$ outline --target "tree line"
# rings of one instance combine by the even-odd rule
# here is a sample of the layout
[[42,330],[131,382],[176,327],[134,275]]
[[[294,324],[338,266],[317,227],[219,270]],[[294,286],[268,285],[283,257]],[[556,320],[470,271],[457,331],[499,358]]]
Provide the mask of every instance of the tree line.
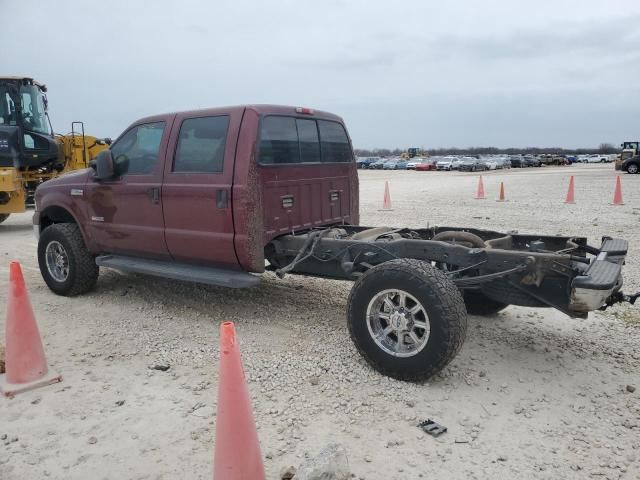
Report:
[[[620,149],[609,143],[602,143],[596,148],[587,148],[569,149],[558,147],[537,147],[515,148],[479,147],[459,148],[455,147],[432,149],[419,149],[422,155],[427,154],[432,156],[455,155],[487,155],[502,154],[506,155],[529,154],[535,155],[544,154],[574,155],[583,154],[610,154],[619,153]],[[356,148],[354,150],[357,156],[374,156],[383,157],[398,156],[407,151],[399,148],[391,149],[380,148],[372,149],[362,149]]]

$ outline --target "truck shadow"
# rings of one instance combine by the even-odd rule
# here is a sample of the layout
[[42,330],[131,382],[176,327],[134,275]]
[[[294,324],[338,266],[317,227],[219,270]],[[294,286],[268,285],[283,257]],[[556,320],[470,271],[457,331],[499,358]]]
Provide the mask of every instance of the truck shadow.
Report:
[[0,235],[15,232],[32,231],[34,227],[30,224],[0,224]]

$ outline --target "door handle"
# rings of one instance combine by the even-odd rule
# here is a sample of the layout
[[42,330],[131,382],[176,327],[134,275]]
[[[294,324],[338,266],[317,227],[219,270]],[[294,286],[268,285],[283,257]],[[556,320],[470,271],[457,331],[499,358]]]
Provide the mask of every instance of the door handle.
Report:
[[224,209],[228,207],[228,194],[227,190],[223,189],[218,189],[216,193],[216,202],[217,208],[222,209]]
[[160,197],[160,191],[159,187],[151,187],[148,191],[151,202],[155,204],[159,203]]

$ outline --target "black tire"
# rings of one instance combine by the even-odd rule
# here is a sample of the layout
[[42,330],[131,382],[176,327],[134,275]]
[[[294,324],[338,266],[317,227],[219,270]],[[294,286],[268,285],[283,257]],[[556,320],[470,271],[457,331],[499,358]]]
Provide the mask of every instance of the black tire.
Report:
[[509,305],[489,298],[481,292],[470,290],[463,291],[463,297],[466,307],[467,313],[472,315],[483,316],[493,316],[508,306]]
[[11,214],[0,214],[0,224],[4,222],[10,215]]
[[[434,267],[428,262],[412,259],[400,259],[386,262],[370,269],[356,281],[350,293],[347,310],[348,324],[350,335],[360,353],[370,365],[380,373],[400,380],[411,381],[422,381],[428,379],[442,370],[455,356],[464,342],[467,328],[467,316],[463,299],[458,289],[447,277],[444,273]],[[399,357],[387,352],[375,342],[369,331],[367,313],[370,302],[380,293],[390,289],[402,290],[417,299],[425,310],[430,331],[423,349],[409,357]]]
[[626,169],[628,174],[635,174],[639,173],[640,169],[640,167],[638,164],[634,163],[629,163]]
[[[45,282],[54,293],[63,296],[73,296],[88,292],[94,288],[99,274],[99,268],[96,264],[94,258],[87,250],[78,225],[70,223],[62,223],[49,226],[42,232],[38,244],[38,261],[41,274]],[[57,242],[62,245],[68,259],[68,274],[65,280],[61,281],[55,279],[47,267],[46,253],[48,245],[53,242]]]

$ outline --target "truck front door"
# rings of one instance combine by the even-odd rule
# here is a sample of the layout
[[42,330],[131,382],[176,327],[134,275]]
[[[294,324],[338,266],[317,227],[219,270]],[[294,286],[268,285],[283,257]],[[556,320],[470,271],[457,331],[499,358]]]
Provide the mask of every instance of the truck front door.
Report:
[[108,253],[130,254],[143,257],[160,258],[169,256],[164,237],[164,223],[162,211],[161,186],[165,153],[169,135],[170,126],[168,119],[133,126],[120,137],[110,148],[113,158],[128,160],[128,171],[120,177],[106,181],[89,180],[87,184],[87,233],[94,238],[102,251]]
[[206,112],[177,114],[169,144],[169,150],[174,158],[167,158],[162,191],[166,243],[171,256],[178,261],[209,264],[229,268],[239,268],[234,246],[234,231],[231,198],[236,141],[241,119],[241,111],[210,110]]

